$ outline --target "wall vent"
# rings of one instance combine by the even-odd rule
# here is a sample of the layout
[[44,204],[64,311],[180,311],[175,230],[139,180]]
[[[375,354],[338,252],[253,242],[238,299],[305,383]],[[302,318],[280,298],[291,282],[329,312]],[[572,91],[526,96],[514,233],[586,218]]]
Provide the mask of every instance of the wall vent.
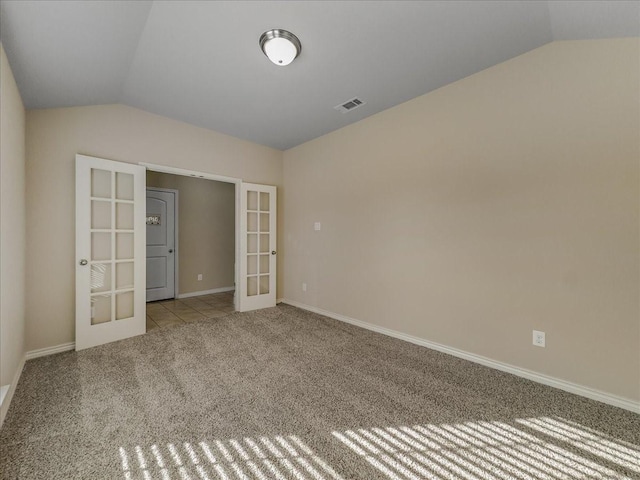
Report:
[[335,109],[344,113],[351,111],[365,104],[365,102],[358,98],[354,98],[352,99],[347,101],[341,104],[334,107],[334,109]]

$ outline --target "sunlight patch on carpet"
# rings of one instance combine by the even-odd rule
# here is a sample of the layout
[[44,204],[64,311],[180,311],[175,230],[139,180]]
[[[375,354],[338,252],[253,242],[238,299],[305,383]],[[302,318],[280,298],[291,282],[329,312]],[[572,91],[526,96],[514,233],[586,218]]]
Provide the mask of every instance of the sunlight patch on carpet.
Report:
[[252,480],[291,480],[344,480],[330,465],[317,455],[297,435],[285,436],[233,439],[222,441],[178,442],[146,446],[138,445],[128,449],[120,446],[119,455],[125,480],[161,478],[165,480],[177,478],[181,480]]
[[601,433],[564,419],[542,417],[538,418],[515,420],[519,423],[551,437],[588,452],[607,461],[627,468],[640,474],[640,449],[626,442],[609,440]]
[[632,444],[612,438],[603,433],[559,417],[540,417],[515,420],[515,424],[485,421],[435,425],[431,424],[380,428],[358,429],[331,432],[335,438],[391,480],[455,479],[470,480],[526,480],[631,479],[622,472],[640,472],[640,449]]

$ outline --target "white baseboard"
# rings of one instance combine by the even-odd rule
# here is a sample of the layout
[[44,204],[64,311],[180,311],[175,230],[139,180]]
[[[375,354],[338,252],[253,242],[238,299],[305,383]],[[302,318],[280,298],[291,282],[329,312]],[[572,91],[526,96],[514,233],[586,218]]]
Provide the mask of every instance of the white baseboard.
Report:
[[8,392],[11,386],[11,384],[7,384],[7,385],[0,386],[0,407],[1,407]]
[[55,346],[29,351],[26,354],[26,360],[29,360],[58,353],[74,350],[75,348],[75,342],[67,343]]
[[285,301],[283,298],[278,298],[280,299],[276,299],[276,304],[277,304],[281,303]]
[[0,427],[2,427],[8,410],[25,364],[26,358],[23,356],[15,372],[11,383],[2,387],[4,394],[0,403]]
[[598,390],[501,362],[485,357],[437,343],[383,327],[291,300],[283,299],[283,303],[316,313],[363,328],[396,338],[476,363],[524,378],[607,404],[628,410],[640,414],[640,403],[626,398],[617,396]]
[[75,342],[29,351],[25,353],[15,373],[11,384],[7,385],[1,387],[2,391],[0,402],[0,428],[3,423],[13,397],[16,387],[18,383],[26,361],[37,358],[76,349],[75,348]]
[[204,295],[234,291],[236,287],[233,286],[229,287],[223,287],[209,290],[179,294],[175,297],[178,299],[186,298]]

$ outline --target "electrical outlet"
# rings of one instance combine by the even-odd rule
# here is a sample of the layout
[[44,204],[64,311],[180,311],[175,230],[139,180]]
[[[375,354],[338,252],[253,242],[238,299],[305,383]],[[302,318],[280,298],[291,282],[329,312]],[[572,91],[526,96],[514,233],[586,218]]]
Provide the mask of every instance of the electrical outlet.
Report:
[[316,231],[320,231],[321,229],[321,222],[315,222],[314,225],[314,230]]
[[307,290],[307,285],[306,283],[302,283],[302,291],[306,292]]
[[545,347],[545,332],[533,330],[533,345],[541,347]]
[[203,274],[198,274],[197,276],[197,280],[200,281],[204,280],[203,279]]

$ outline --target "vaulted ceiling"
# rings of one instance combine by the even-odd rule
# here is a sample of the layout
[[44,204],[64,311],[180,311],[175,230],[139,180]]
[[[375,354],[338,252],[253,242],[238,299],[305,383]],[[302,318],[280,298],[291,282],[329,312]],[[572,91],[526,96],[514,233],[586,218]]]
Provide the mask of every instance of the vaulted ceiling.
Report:
[[[27,109],[122,103],[279,149],[285,150],[555,40],[640,36],[640,2],[588,1],[170,1],[24,1],[4,0],[0,2],[0,34]],[[302,54],[288,67],[274,66],[262,53],[257,42],[263,31],[280,27],[294,32],[302,42]],[[345,114],[332,108],[356,96],[367,104]]]

